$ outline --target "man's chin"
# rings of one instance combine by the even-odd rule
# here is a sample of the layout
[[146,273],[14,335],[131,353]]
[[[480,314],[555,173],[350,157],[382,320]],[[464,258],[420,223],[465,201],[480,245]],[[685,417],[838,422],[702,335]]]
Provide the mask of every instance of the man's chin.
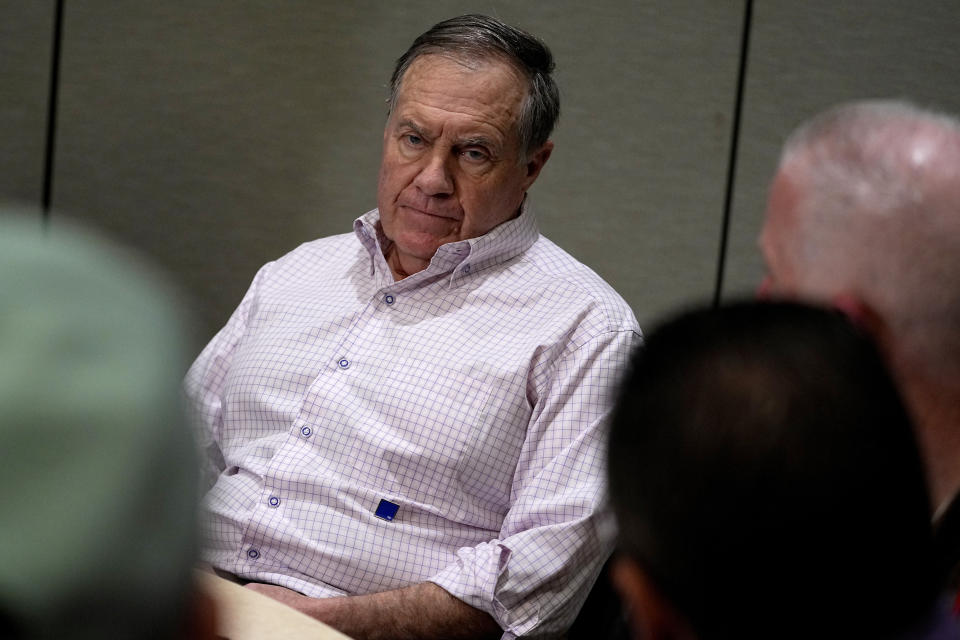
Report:
[[388,253],[388,261],[395,267],[396,265],[389,258],[391,253],[395,254],[392,258],[399,260],[399,264],[403,266],[405,272],[409,275],[426,267],[440,246],[449,242],[456,241],[456,238],[445,238],[430,234],[406,231],[397,235]]
[[402,256],[428,262],[432,259],[438,248],[448,242],[433,236],[410,238],[407,234],[394,243],[396,249]]

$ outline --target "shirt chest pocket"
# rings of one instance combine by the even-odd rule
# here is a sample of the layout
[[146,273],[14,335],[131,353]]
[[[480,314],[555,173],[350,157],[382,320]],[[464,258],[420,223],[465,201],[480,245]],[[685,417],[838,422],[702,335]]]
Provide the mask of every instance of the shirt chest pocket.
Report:
[[487,525],[507,510],[513,473],[523,441],[528,417],[523,385],[512,376],[471,374],[469,364],[462,369],[407,359],[383,365],[374,376],[356,377],[351,392],[359,403],[353,434],[352,476],[361,483],[386,492],[433,514],[462,522]]

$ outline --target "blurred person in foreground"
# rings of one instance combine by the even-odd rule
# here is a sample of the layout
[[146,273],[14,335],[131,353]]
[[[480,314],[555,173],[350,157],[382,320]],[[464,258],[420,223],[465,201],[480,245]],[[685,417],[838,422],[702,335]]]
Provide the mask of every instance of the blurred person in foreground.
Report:
[[6,493],[0,503],[0,546],[6,553],[0,565],[0,637],[42,639],[161,639],[214,637],[211,603],[194,585],[191,572],[195,562],[198,483],[194,442],[185,419],[178,389],[187,347],[172,294],[160,277],[109,244],[62,223],[43,235],[39,219],[0,216],[0,484]]
[[918,440],[927,468],[941,571],[955,591],[960,560],[960,343],[960,122],[955,117],[892,101],[865,101],[846,104],[827,110],[800,126],[788,139],[771,187],[760,244],[768,269],[762,292],[767,296],[791,298],[834,306],[871,334],[878,343],[901,390],[918,432]]
[[949,604],[939,599],[925,477],[910,421],[894,384],[872,342],[836,312],[793,304],[753,302],[683,313],[656,328],[635,355],[614,409],[608,457],[611,498],[619,526],[619,552],[613,574],[635,624],[637,637],[646,640],[736,638],[960,638]]
[[561,635],[572,623],[613,547],[603,481],[603,441],[611,391],[640,333],[631,309],[600,277],[540,234],[528,193],[554,149],[549,137],[560,108],[550,51],[536,37],[487,16],[467,15],[440,22],[416,39],[394,67],[376,207],[354,221],[353,232],[311,241],[261,268],[237,310],[192,366],[185,385],[202,424],[211,487],[204,500],[203,558],[219,570],[354,637],[428,638]]

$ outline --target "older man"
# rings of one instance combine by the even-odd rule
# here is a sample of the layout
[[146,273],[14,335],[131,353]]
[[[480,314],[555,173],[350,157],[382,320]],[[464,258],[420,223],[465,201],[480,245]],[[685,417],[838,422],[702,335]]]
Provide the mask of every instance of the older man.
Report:
[[800,128],[788,141],[770,193],[766,222],[759,240],[769,269],[762,290],[771,295],[785,295],[838,306],[875,336],[886,354],[918,427],[918,438],[925,457],[946,570],[957,561],[956,497],[960,483],[960,121],[899,102],[870,101],[840,106],[824,113]]
[[211,475],[204,530],[205,560],[267,593],[356,637],[475,637],[503,632],[505,637],[559,634],[571,623],[611,547],[603,504],[602,441],[609,391],[639,334],[631,309],[595,274],[539,234],[526,194],[552,153],[549,137],[559,109],[549,50],[534,37],[485,16],[463,16],[436,25],[416,40],[394,69],[376,209],[355,220],[354,233],[313,241],[261,269],[240,306],[192,367],[185,384],[202,422]]

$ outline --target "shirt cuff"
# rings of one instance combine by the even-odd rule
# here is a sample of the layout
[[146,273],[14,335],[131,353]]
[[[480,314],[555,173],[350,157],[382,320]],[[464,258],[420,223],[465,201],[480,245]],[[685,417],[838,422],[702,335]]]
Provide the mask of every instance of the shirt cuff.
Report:
[[441,587],[455,597],[475,608],[490,614],[505,632],[501,640],[511,640],[527,632],[539,623],[539,613],[525,612],[520,620],[497,599],[497,586],[505,576],[512,551],[498,539],[471,547],[458,549],[456,561],[426,580]]

